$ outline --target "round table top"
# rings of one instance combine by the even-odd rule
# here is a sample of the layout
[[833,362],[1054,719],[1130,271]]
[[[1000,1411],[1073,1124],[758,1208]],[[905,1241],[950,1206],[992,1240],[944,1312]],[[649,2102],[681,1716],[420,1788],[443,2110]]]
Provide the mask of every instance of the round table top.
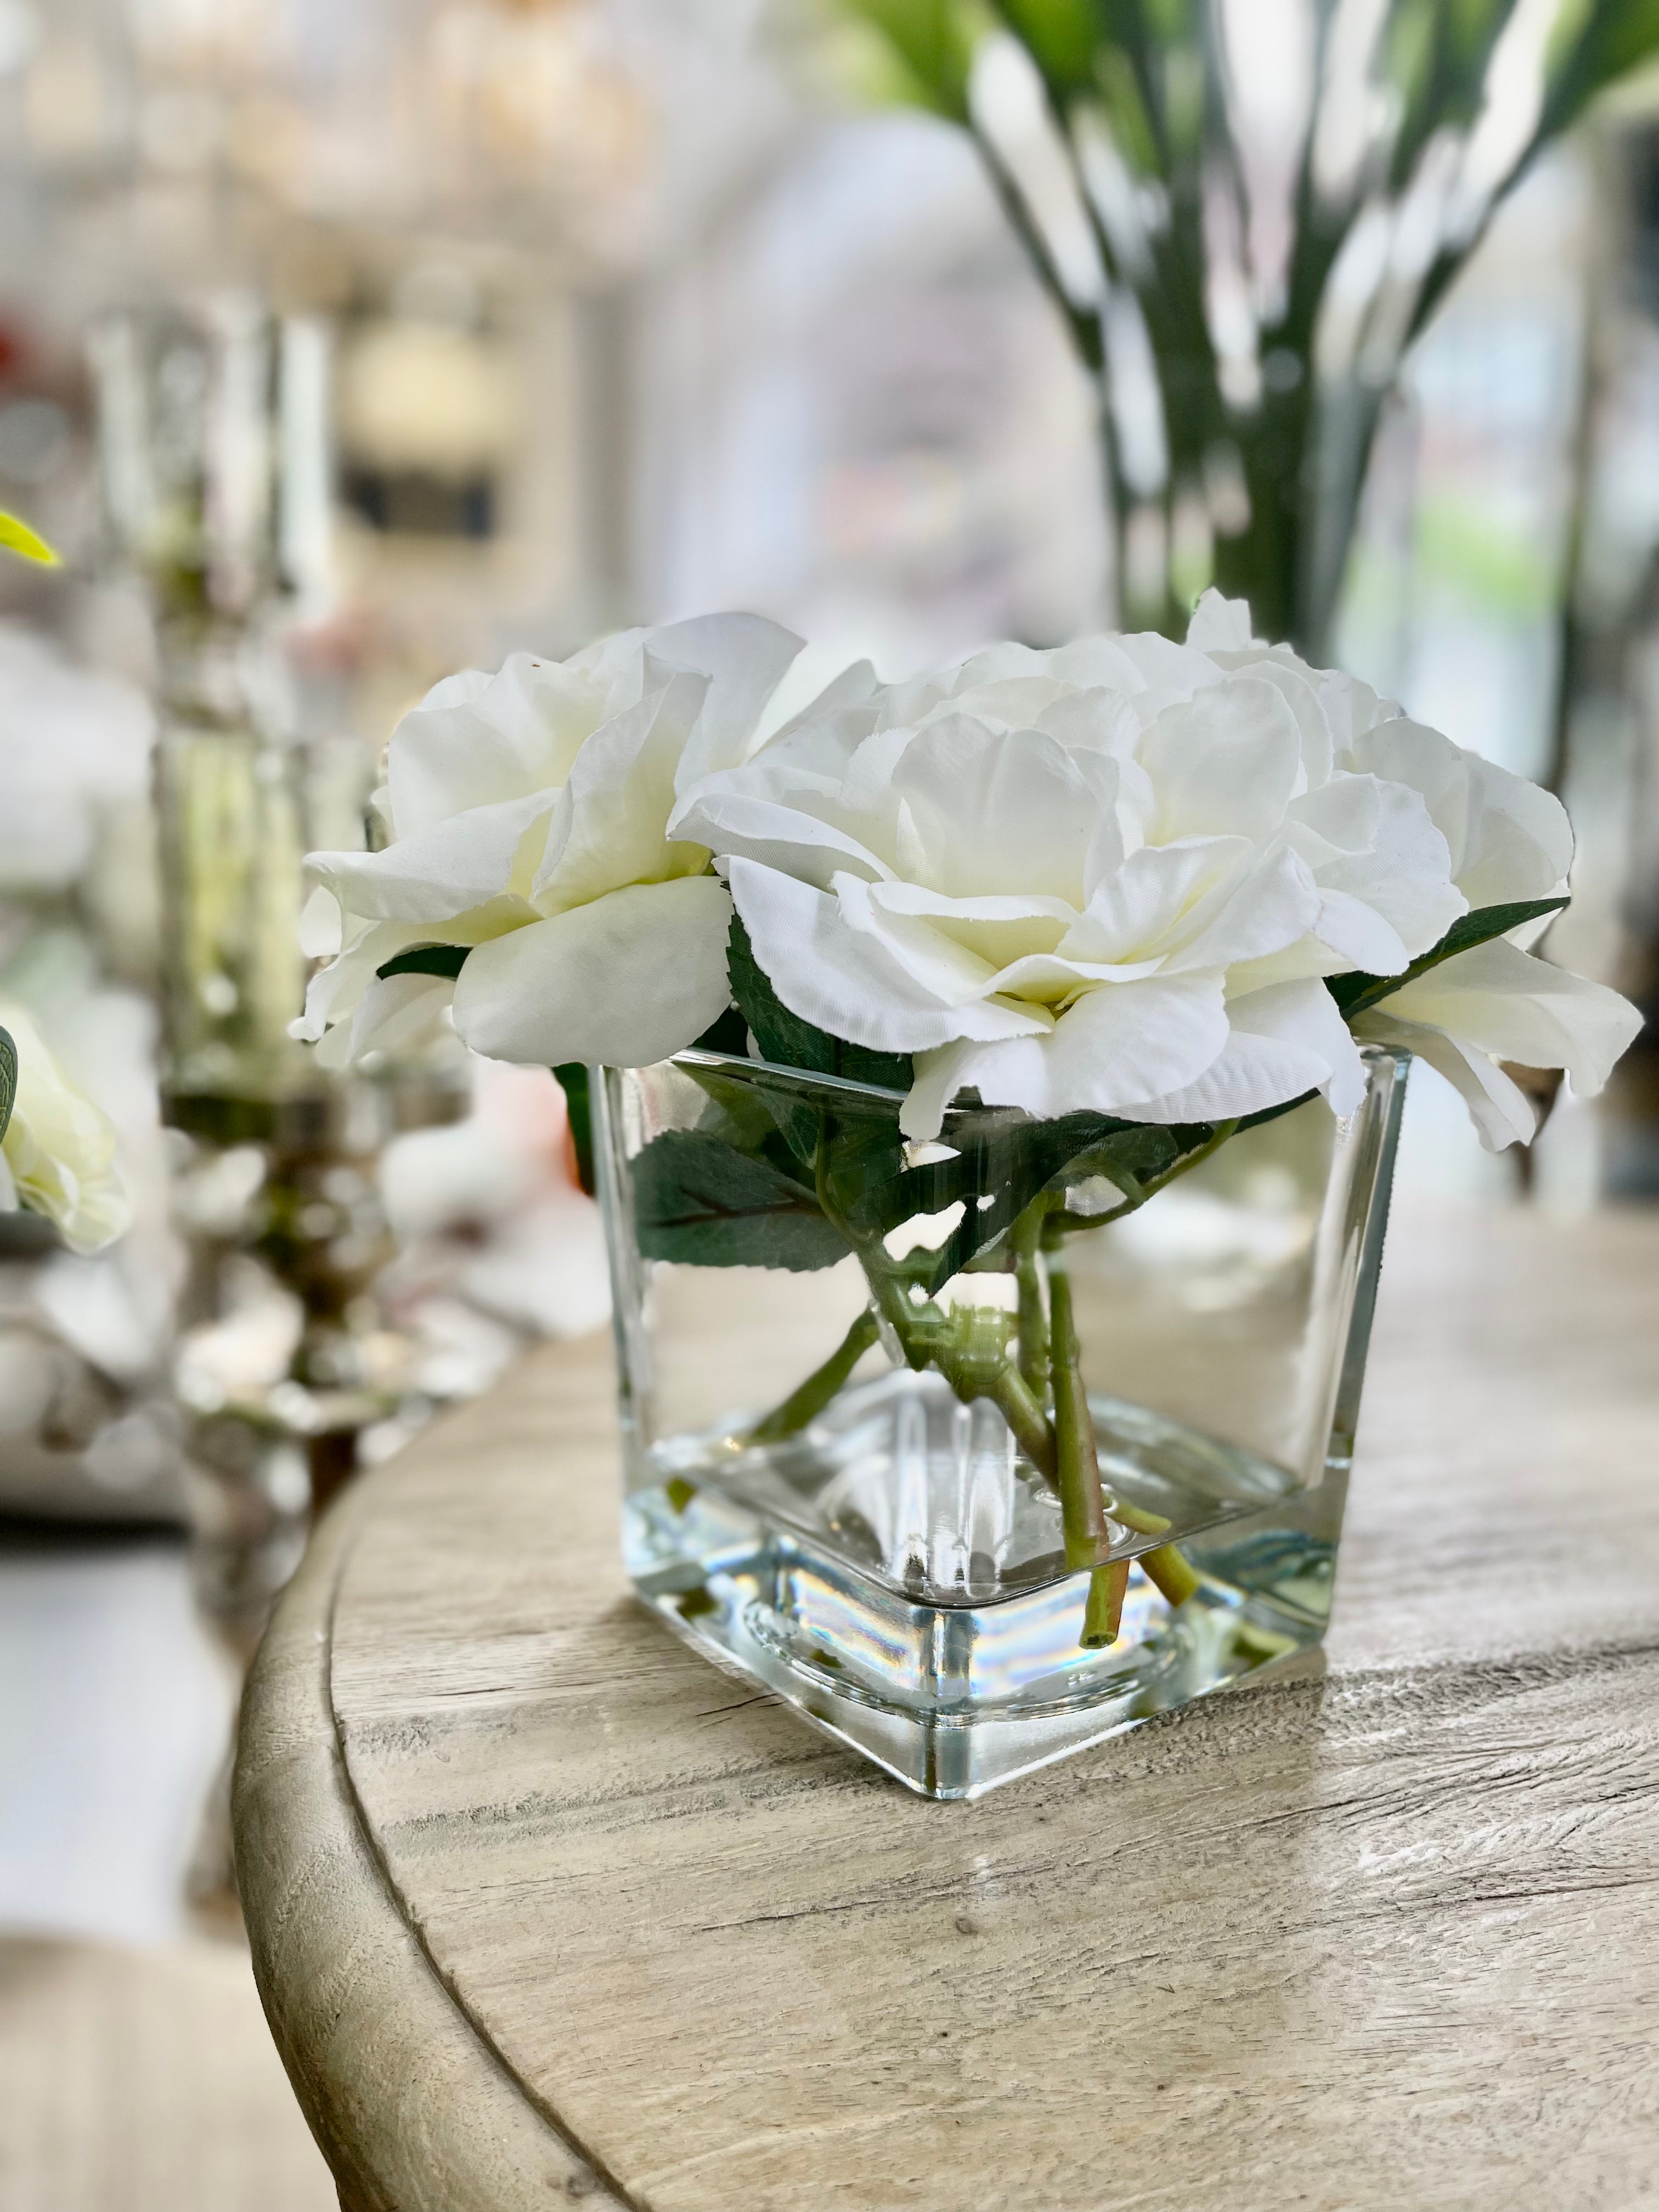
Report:
[[684,1647],[629,1596],[617,1555],[617,1437],[608,1345],[592,1340],[542,1352],[351,1492],[326,1519],[267,1637],[245,1705],[237,1797],[239,1866],[257,1973],[279,2049],[349,2209],[507,2212],[582,2199],[666,2212],[1243,2212],[1279,2203],[1331,2212],[1504,2212],[1537,2191],[1578,2212],[1652,2201],[1659,1754],[1654,1661],[1659,1475],[1659,1216],[1556,1221],[1520,1210],[1401,1218],[1392,1236],[1326,1663],[1201,1702],[969,1804],[920,1801]]

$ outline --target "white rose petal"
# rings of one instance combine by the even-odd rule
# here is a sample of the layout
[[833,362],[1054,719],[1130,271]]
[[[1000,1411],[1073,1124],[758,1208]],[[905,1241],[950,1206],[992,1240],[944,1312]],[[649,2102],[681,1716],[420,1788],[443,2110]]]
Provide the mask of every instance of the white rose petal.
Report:
[[556,802],[556,793],[538,792],[520,798],[475,808],[399,840],[379,853],[313,853],[307,863],[348,913],[364,917],[439,925],[503,895],[522,902],[526,921],[533,915],[527,898],[540,846]]
[[449,1005],[453,987],[451,979],[417,974],[404,974],[368,981],[349,1019],[325,1031],[317,1054],[322,1066],[342,1070],[368,1052],[409,1053],[433,1042],[442,1032],[442,1017]]
[[1485,1149],[1497,1152],[1515,1142],[1528,1143],[1536,1131],[1537,1114],[1531,1102],[1492,1058],[1440,1030],[1386,1013],[1386,1005],[1355,1021],[1355,1032],[1367,1040],[1407,1050],[1448,1079],[1462,1097]]
[[593,733],[576,755],[550,830],[545,853],[530,885],[531,899],[542,915],[562,913],[629,882],[652,882],[704,871],[709,856],[704,848],[665,839],[663,829],[676,804],[675,775],[709,688],[705,679],[684,673],[652,690],[641,702]]
[[1453,881],[1473,908],[1547,898],[1565,883],[1572,859],[1573,839],[1565,811],[1552,794],[1407,719],[1399,718],[1381,722],[1356,740],[1351,757],[1352,767],[1418,790],[1449,846]]
[[972,995],[954,1004],[908,974],[878,934],[850,925],[840,898],[751,861],[732,860],[729,878],[733,899],[751,939],[757,957],[786,1008],[848,1042],[876,1050],[900,1053],[921,1051],[963,1036],[988,1040],[1036,1032],[1052,1025],[1047,1008],[1023,1008]]
[[485,1055],[519,1063],[550,1066],[575,1060],[627,1066],[651,1065],[690,1045],[729,1005],[726,955],[732,903],[724,887],[710,876],[624,887],[489,942],[470,954],[454,988],[454,1025],[465,1042]]
[[667,668],[710,678],[708,696],[696,728],[689,739],[677,773],[681,793],[708,774],[736,765],[744,756],[763,709],[802,648],[803,640],[767,619],[743,612],[697,617],[637,635],[656,660]]
[[1260,1113],[1311,1091],[1322,1091],[1338,1115],[1353,1112],[1365,1095],[1364,1066],[1346,1024],[1322,981],[1310,980],[1277,983],[1228,1001],[1228,1036],[1223,1048],[1204,1073],[1183,1088],[1139,1103],[1134,1117],[1165,1124],[1227,1120]]
[[1261,648],[1261,642],[1253,637],[1249,609],[1246,600],[1227,600],[1218,590],[1212,587],[1201,594],[1188,624],[1187,641],[1188,647],[1205,653],[1248,652]]
[[[669,1038],[665,1053],[690,1043],[728,1001],[709,1006],[706,936],[695,933],[678,951],[626,905],[587,928],[549,934],[544,925],[635,888],[705,880],[708,889],[653,912],[707,917],[726,909],[726,893],[708,876],[708,848],[669,836],[669,821],[690,782],[741,761],[766,702],[801,646],[798,638],[759,617],[720,616],[605,639],[563,662],[515,653],[494,675],[472,671],[443,681],[400,723],[389,748],[386,805],[394,840],[383,852],[313,854],[308,864],[339,911],[338,955],[313,981],[295,1034],[314,1041],[331,1031],[327,1056],[335,1062],[407,1039],[441,1008],[449,988],[441,979],[379,978],[378,969],[398,952],[425,943],[482,946],[523,932],[537,933],[532,969],[544,1001],[523,1018],[539,1058],[580,1059],[600,1009],[560,986],[548,970],[549,946],[564,943],[582,960],[586,992],[605,994],[594,964],[599,945],[611,941],[622,963],[617,1035]],[[507,1054],[519,1058],[518,1030],[485,981],[505,972],[501,958],[475,957],[465,997],[477,1007],[477,1034],[501,1035]],[[677,1023],[665,1027],[664,975],[689,978]],[[308,941],[321,944],[329,919],[314,901],[307,919]],[[556,1012],[575,1024],[561,1044]]]
[[1138,756],[1158,794],[1158,814],[1146,827],[1149,842],[1164,844],[1186,836],[1225,835],[1267,837],[1280,826],[1302,773],[1302,745],[1295,719],[1276,687],[1251,678],[1242,678],[1204,690],[1191,701],[1164,708],[1140,744]]
[[[1354,1020],[1356,1036],[1419,1051],[1462,1091],[1489,1148],[1531,1135],[1530,1108],[1524,1127],[1507,1088],[1494,1085],[1477,1061],[1508,1060],[1531,1066],[1565,1069],[1579,1096],[1595,1095],[1643,1025],[1640,1012],[1620,994],[1599,984],[1571,975],[1499,938],[1440,963]],[[1452,1054],[1425,1042],[1436,1034],[1449,1041]]]
[[918,1058],[917,1081],[901,1117],[901,1130],[912,1139],[937,1137],[945,1106],[961,1087],[976,1087],[984,1103],[1016,1106],[1042,1119],[1079,1110],[1140,1112],[1138,1102],[1175,1089],[1210,1066],[1227,1043],[1228,1023],[1219,973],[1150,977],[1081,996],[1047,1033],[996,1043],[964,1042]]

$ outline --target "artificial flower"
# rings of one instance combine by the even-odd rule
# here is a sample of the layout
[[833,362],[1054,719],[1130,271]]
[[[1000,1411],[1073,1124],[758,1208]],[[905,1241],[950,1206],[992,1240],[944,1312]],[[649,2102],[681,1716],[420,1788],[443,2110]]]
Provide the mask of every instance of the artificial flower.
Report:
[[[561,662],[520,653],[494,675],[473,671],[443,681],[400,723],[391,741],[383,805],[394,840],[383,852],[311,854],[319,888],[307,913],[307,950],[335,956],[313,981],[296,1035],[314,1041],[333,1030],[324,1052],[336,1063],[409,1042],[453,1000],[455,1029],[465,1042],[491,1057],[547,1066],[571,1060],[647,1065],[689,1044],[725,1009],[730,902],[703,847],[664,834],[678,800],[697,779],[742,760],[763,709],[800,641],[763,618],[733,614],[618,635]],[[397,955],[428,944],[471,948],[458,978],[377,972]]]
[[1364,1083],[1353,1037],[1411,1044],[1460,1084],[1488,1144],[1531,1133],[1531,1110],[1483,1048],[1572,1071],[1576,1089],[1595,1089],[1634,1031],[1634,1011],[1603,988],[1566,976],[1508,943],[1461,953],[1346,1024],[1323,979],[1402,976],[1469,913],[1563,896],[1572,839],[1559,800],[1406,717],[1362,684],[1253,638],[1245,606],[1206,592],[1182,645],[1157,635],[1093,637],[1048,652],[1000,645],[947,670],[889,687],[855,667],[746,764],[712,775],[682,802],[669,826],[719,854],[760,963],[787,1006],[839,1037],[915,1058],[905,1131],[927,1139],[961,1090],[1046,1117],[1081,1108],[1164,1124],[1243,1117],[1319,1089],[1340,1113],[1357,1104]]
[[[1395,990],[1352,1024],[1359,1039],[1408,1048],[1456,1087],[1487,1150],[1531,1140],[1538,1124],[1536,1108],[1499,1063],[1565,1069],[1577,1096],[1595,1095],[1641,1027],[1640,1012],[1617,993],[1539,958],[1504,935],[1453,956]],[[1473,909],[1518,906],[1565,896],[1574,843],[1565,810],[1553,795],[1404,717],[1379,714],[1370,729],[1355,736],[1349,757],[1419,791],[1449,844],[1454,883]]]
[[[1333,732],[1336,768],[1419,796],[1447,846],[1452,884],[1469,911],[1518,907],[1565,897],[1574,849],[1566,811],[1554,795],[1405,716],[1361,684],[1307,668],[1287,647],[1268,647],[1249,638],[1247,611],[1212,593],[1193,623],[1218,664],[1237,672],[1278,668],[1314,690]],[[1535,1107],[1500,1063],[1565,1070],[1577,1096],[1594,1096],[1642,1026],[1638,1010],[1607,987],[1567,972],[1524,950],[1506,933],[1438,963],[1353,1018],[1358,1039],[1408,1049],[1455,1085],[1488,1150],[1530,1140],[1538,1124]],[[1357,957],[1352,965],[1378,974],[1397,974],[1399,969]],[[1540,925],[1518,923],[1519,934]]]
[[96,1250],[122,1234],[131,1224],[131,1212],[115,1163],[116,1133],[106,1115],[68,1080],[28,1014],[17,1006],[0,1005],[0,1027],[10,1038],[15,1055],[15,1094],[0,1145],[0,1211],[28,1210],[50,1218],[71,1250],[84,1254]]
[[[670,826],[720,855],[758,959],[786,1006],[836,1035],[876,1049],[915,1055],[916,1080],[902,1118],[907,1134],[927,1139],[960,1089],[1047,1117],[1083,1108],[1162,1123],[1243,1116],[1318,1088],[1346,1112],[1364,1090],[1358,1053],[1321,978],[1359,966],[1400,973],[1467,909],[1450,878],[1450,852],[1419,793],[1336,764],[1331,708],[1299,665],[1226,665],[1237,638],[1230,625],[1219,653],[1157,637],[1095,638],[1047,653],[1000,646],[940,674],[886,688],[856,669],[745,765],[711,775],[683,803]],[[1232,611],[1206,602],[1194,630]]]

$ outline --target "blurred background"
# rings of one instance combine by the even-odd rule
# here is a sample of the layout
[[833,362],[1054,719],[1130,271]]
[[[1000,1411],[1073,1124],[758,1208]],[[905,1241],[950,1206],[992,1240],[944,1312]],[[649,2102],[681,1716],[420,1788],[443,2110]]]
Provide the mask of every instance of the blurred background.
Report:
[[[77,1258],[33,1216],[0,1217],[0,2202],[40,2208],[325,2206],[333,2198],[264,2033],[240,1941],[222,1797],[240,1673],[319,1504],[537,1340],[597,1326],[609,1304],[597,1217],[574,1183],[557,1087],[447,1048],[330,1080],[285,1036],[304,984],[302,852],[374,841],[371,794],[392,724],[437,678],[525,646],[562,654],[607,629],[737,605],[776,617],[812,641],[793,684],[803,693],[863,653],[890,678],[1003,635],[1044,645],[1110,621],[1176,625],[1210,577],[1250,595],[1261,625],[1349,667],[1432,725],[1562,794],[1579,836],[1573,902],[1546,949],[1659,1011],[1659,94],[1644,7],[1227,0],[1096,12],[1090,0],[1032,0],[977,11],[916,0],[0,0],[0,500],[54,542],[60,569],[0,568],[0,1006],[24,1009],[118,1127],[136,1224],[110,1252]],[[1659,1042],[1654,1020],[1601,1101],[1560,1100],[1531,1156],[1483,1154],[1451,1092],[1423,1073],[1408,1104],[1401,1195],[1571,1212],[1659,1200]]]

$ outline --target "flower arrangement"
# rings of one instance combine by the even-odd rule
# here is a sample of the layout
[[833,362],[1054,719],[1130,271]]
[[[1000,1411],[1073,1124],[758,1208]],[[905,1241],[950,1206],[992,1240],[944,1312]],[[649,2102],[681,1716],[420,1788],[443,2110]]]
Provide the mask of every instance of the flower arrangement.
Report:
[[[775,1447],[819,1419],[868,1350],[999,1411],[1030,1469],[1059,1499],[1066,1565],[1091,1577],[1081,1643],[1106,1647],[1118,1636],[1129,1561],[1111,1556],[1114,1522],[1139,1534],[1139,1565],[1173,1607],[1193,1590],[1193,1571],[1159,1520],[1103,1486],[1065,1255],[1073,1235],[1130,1214],[1240,1134],[1319,1097],[1346,1117],[1365,1095],[1367,1046],[1421,1057],[1458,1086],[1488,1147],[1529,1139],[1535,1109],[1502,1063],[1565,1069],[1581,1094],[1597,1091],[1639,1023],[1621,997],[1548,964],[1526,944],[1567,901],[1571,832],[1554,798],[1416,723],[1358,683],[1252,637],[1246,607],[1208,592],[1181,644],[1158,635],[1095,636],[1048,652],[1008,644],[898,684],[858,665],[757,747],[755,731],[799,644],[771,623],[737,614],[624,635],[558,663],[529,655],[441,683],[400,725],[389,748],[386,850],[313,854],[313,944],[330,949],[298,1030],[340,1060],[401,1043],[448,1006],[460,1036],[485,1054],[555,1068],[586,1152],[589,1066],[644,1067],[679,1055],[703,1103],[695,1126],[663,1129],[634,1152],[627,1200],[643,1255],[701,1266],[811,1271],[856,1257],[868,1302],[824,1362],[748,1431],[751,1447]],[[995,1272],[1013,1281],[1002,1304],[953,1296],[952,1285]],[[758,1093],[742,1079],[757,1066],[780,1079]]]

